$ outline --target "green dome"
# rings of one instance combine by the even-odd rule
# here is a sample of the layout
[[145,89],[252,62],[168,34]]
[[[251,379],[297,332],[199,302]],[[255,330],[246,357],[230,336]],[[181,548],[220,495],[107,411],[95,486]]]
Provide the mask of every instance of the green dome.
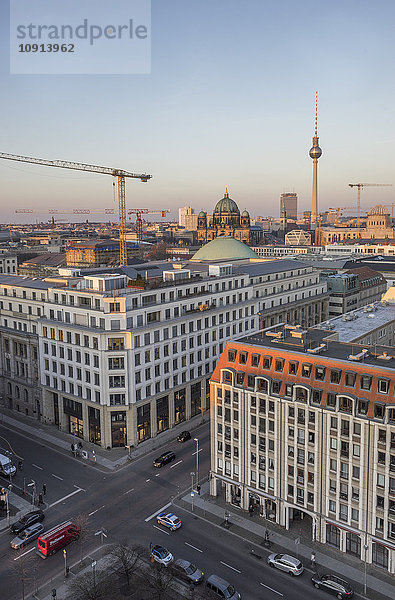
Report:
[[255,259],[259,258],[251,248],[233,237],[226,236],[222,236],[216,238],[208,243],[198,250],[190,260],[195,261],[207,262],[212,261],[221,261],[249,259]]
[[231,213],[239,215],[240,213],[239,209],[237,205],[229,196],[226,188],[225,194],[223,198],[217,202],[214,210],[214,214],[217,213]]

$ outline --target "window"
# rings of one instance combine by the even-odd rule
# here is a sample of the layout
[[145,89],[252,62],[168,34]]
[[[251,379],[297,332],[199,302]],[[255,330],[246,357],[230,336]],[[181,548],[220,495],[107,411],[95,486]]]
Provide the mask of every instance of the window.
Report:
[[372,377],[367,375],[362,375],[360,381],[360,385],[361,389],[365,390],[370,391],[372,382]]
[[377,486],[380,487],[384,487],[385,485],[385,476],[382,474],[378,473],[377,476]]
[[251,359],[251,366],[253,367],[257,367],[259,366],[259,362],[260,356],[259,354],[252,354]]
[[336,394],[329,392],[327,394],[327,407],[332,408],[336,408]]
[[289,364],[289,368],[288,373],[291,375],[295,375],[297,374],[298,364],[297,362],[290,362]]
[[377,403],[375,403],[374,408],[374,418],[382,420],[383,418],[384,420],[385,410],[385,406],[381,404]]
[[347,372],[345,375],[345,385],[351,387],[355,387],[356,379],[356,374],[351,372]]
[[337,369],[331,369],[330,382],[334,384],[340,384],[341,376],[341,371]]
[[236,358],[237,352],[236,350],[230,349],[228,352],[228,361],[231,362],[235,362]]
[[275,369],[273,369],[277,372],[282,372],[284,367],[284,359],[276,359],[275,362]]
[[312,366],[311,364],[302,364],[302,377],[310,378],[311,374]]
[[272,358],[271,356],[263,356],[262,359],[262,368],[265,369],[270,370],[271,366]]
[[247,362],[248,353],[246,352],[240,352],[239,355],[239,363],[242,364],[246,364]]
[[388,379],[379,379],[378,382],[378,392],[380,393],[387,394],[389,390],[389,383],[390,383]]
[[315,379],[318,381],[324,381],[325,379],[326,368],[325,367],[317,366],[315,369]]
[[339,399],[339,409],[341,412],[345,412],[351,414],[352,412],[352,407],[353,403],[351,399],[347,397],[341,396]]

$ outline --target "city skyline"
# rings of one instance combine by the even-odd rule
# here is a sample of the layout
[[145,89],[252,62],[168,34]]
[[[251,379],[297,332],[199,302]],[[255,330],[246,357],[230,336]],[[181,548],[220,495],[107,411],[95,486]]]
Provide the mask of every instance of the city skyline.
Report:
[[[287,0],[271,6],[252,0],[242,8],[235,2],[215,2],[187,5],[177,0],[165,4],[152,2],[152,71],[150,75],[110,76],[36,76],[10,75],[8,61],[8,8],[1,7],[2,88],[3,152],[105,165],[152,174],[154,179],[142,187],[138,182],[127,182],[127,207],[170,208],[175,219],[179,207],[186,205],[209,211],[228,185],[229,195],[252,215],[277,216],[279,195],[292,188],[298,194],[300,211],[311,209],[312,177],[309,150],[314,129],[315,91],[319,92],[319,136],[325,152],[320,160],[318,203],[320,212],[331,206],[350,206],[356,204],[356,192],[347,187],[350,182],[392,183],[391,155],[395,149],[395,137],[389,133],[394,122],[395,86],[390,76],[394,43],[390,29],[395,6],[384,0],[377,7],[367,2],[336,2],[317,8],[316,3],[305,1],[296,6]],[[1,161],[2,193],[1,222],[27,221],[14,213],[14,208],[44,207],[113,207],[112,179],[97,175],[83,174]],[[362,209],[394,201],[391,187],[363,191]]]

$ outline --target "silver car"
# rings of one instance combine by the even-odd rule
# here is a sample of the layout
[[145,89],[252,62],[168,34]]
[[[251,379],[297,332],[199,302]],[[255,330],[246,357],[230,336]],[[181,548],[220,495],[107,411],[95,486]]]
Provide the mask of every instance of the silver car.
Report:
[[268,556],[267,561],[270,567],[274,567],[278,569],[282,570],[294,576],[301,575],[304,569],[302,563],[296,558],[286,554],[277,554],[273,553]]
[[38,538],[41,533],[44,529],[44,526],[40,523],[36,523],[27,528],[11,541],[10,544],[13,549],[18,549],[22,548],[29,543],[34,540]]

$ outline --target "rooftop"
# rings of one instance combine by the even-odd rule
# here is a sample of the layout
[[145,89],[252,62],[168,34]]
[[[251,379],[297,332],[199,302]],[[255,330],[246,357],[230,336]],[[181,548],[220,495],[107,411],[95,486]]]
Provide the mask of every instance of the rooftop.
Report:
[[395,321],[395,304],[391,304],[383,302],[377,302],[359,309],[334,318],[319,325],[315,328],[327,331],[337,332],[339,341],[344,342],[350,342],[355,341],[367,335],[371,331],[385,326]]

